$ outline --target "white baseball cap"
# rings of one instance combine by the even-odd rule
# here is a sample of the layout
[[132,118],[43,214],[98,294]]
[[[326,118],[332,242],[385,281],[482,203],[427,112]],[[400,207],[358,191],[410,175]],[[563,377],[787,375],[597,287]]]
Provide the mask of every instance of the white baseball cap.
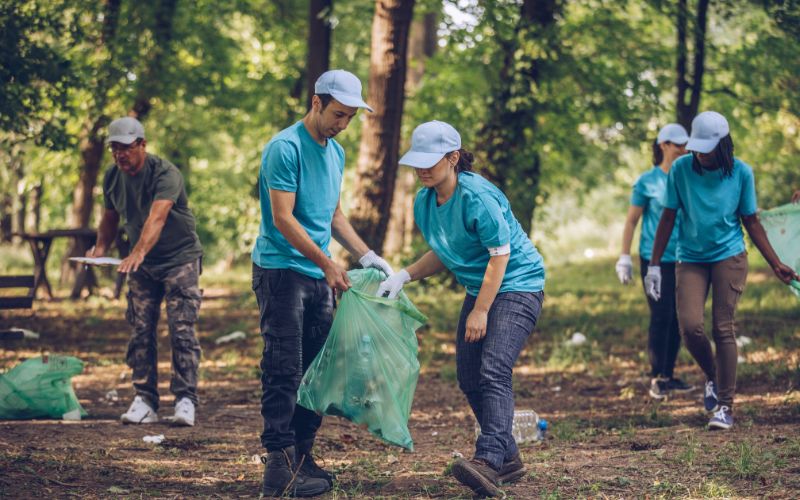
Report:
[[443,158],[445,154],[459,150],[461,146],[461,139],[459,133],[449,124],[439,121],[430,121],[417,126],[412,133],[411,149],[399,160],[399,164],[423,169],[427,169],[432,167]]
[[124,117],[112,121],[108,128],[109,135],[105,143],[115,142],[125,144],[131,144],[136,140],[145,138],[143,125],[136,119],[131,117]]
[[709,153],[714,149],[722,138],[728,135],[730,131],[728,123],[724,116],[719,113],[712,111],[706,111],[697,115],[692,122],[691,131],[691,135],[686,146],[686,150],[702,153]]
[[670,142],[674,144],[681,145],[686,144],[689,139],[689,137],[684,127],[676,123],[670,123],[662,127],[657,136],[657,144],[661,144],[665,142]]
[[362,85],[359,79],[351,73],[344,70],[332,70],[324,73],[318,78],[315,84],[315,94],[328,94],[341,103],[346,106],[368,109],[367,110],[373,113],[373,109],[362,99]]

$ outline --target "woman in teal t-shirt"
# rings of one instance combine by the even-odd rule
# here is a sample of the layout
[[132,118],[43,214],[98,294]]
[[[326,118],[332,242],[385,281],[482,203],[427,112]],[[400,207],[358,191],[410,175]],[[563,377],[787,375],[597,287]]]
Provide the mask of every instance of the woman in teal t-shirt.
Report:
[[515,218],[504,194],[486,179],[472,172],[472,154],[462,149],[460,135],[451,125],[434,121],[419,125],[413,132],[411,149],[399,162],[415,168],[423,187],[417,195],[414,206],[415,221],[431,249],[413,264],[391,276],[381,284],[378,294],[395,297],[405,283],[430,276],[447,268],[467,290],[457,329],[456,349],[458,381],[481,427],[473,460],[457,460],[453,467],[454,477],[478,494],[493,496],[499,493],[498,484],[516,481],[525,473],[512,432],[514,401],[512,386],[512,369],[538,319],[542,307],[545,273],[542,258]]
[[[633,187],[630,204],[623,233],[621,255],[616,264],[616,272],[621,283],[627,284],[632,281],[633,267],[630,253],[634,232],[639,219],[643,217],[639,249],[640,259],[640,274],[643,281],[652,251],[653,240],[662,211],[668,176],[674,160],[686,153],[685,146],[689,135],[680,124],[670,123],[661,128],[653,144],[653,167],[638,178]],[[670,391],[681,392],[691,391],[693,387],[674,376],[674,368],[680,346],[680,338],[675,301],[675,269],[677,242],[677,231],[670,239],[661,262],[663,279],[661,299],[657,302],[647,297],[650,314],[648,333],[648,352],[651,370],[650,396],[656,399],[664,399]]]
[[[787,284],[798,275],[776,255],[758,218],[753,169],[733,155],[734,148],[727,120],[719,113],[708,111],[698,115],[692,122],[691,136],[686,147],[693,154],[681,157],[673,165],[668,178],[665,206],[656,233],[652,255],[645,280],[646,293],[655,300],[659,300],[661,292],[661,260],[678,216],[680,220],[676,285],[677,310],[680,330],[687,347],[706,376],[704,399],[705,410],[715,412],[707,425],[712,429],[729,429],[734,425],[733,410],[738,352],[735,337],[735,309],[745,285],[748,267],[742,228],[743,224],[754,243],[779,279]],[[715,356],[703,326],[704,306],[710,289],[712,296],[712,332],[716,350]]]

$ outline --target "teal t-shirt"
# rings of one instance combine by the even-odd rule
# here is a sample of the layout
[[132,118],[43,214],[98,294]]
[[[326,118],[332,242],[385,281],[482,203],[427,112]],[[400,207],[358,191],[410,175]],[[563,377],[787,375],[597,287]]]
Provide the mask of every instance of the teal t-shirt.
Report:
[[269,194],[270,189],[297,193],[293,214],[312,240],[326,255],[330,256],[329,248],[332,219],[339,200],[344,164],[344,150],[334,139],[328,139],[325,147],[313,140],[301,120],[275,135],[264,148],[258,183],[262,218],[257,239],[252,254],[254,264],[267,269],[290,269],[316,279],[325,277],[323,271],[291,245],[274,225]]
[[415,221],[425,239],[433,251],[471,295],[478,296],[490,256],[487,249],[510,245],[510,256],[505,275],[499,292],[535,292],[544,290],[545,272],[542,258],[515,218],[505,195],[495,186],[479,175],[469,172],[463,172],[458,175],[458,184],[452,197],[441,206],[437,206],[436,191],[431,188],[423,188],[417,194],[414,205]]
[[[631,205],[643,208],[642,224],[639,251],[641,257],[647,260],[651,259],[655,234],[663,211],[668,176],[659,166],[654,166],[651,170],[641,175],[634,184],[631,199]],[[673,232],[663,255],[662,262],[676,262],[678,234],[677,227]]]
[[692,169],[692,154],[682,156],[674,162],[668,178],[664,208],[677,209],[680,222],[678,253],[678,261],[693,262],[717,262],[745,251],[745,246],[740,217],[756,214],[757,208],[753,169],[736,157],[731,177],[723,177],[721,170],[711,171],[704,170],[700,175]]

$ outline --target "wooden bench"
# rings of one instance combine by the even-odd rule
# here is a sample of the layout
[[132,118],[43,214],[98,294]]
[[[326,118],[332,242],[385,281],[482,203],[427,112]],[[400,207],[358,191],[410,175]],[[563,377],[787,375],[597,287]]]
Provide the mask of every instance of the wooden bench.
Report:
[[[0,296],[0,310],[7,309],[31,309],[33,304],[35,289],[34,285],[35,280],[33,275],[19,275],[15,276],[0,276],[0,289],[23,288],[27,288],[27,295],[22,295]],[[23,332],[20,330],[4,330],[0,329],[0,339],[5,340],[15,340],[23,338]]]

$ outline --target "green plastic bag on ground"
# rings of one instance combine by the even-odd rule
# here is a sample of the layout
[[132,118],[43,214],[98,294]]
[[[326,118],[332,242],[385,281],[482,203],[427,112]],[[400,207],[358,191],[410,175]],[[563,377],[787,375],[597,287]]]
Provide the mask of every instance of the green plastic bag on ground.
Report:
[[428,320],[418,311],[402,291],[396,300],[375,297],[380,282],[386,277],[383,272],[373,269],[360,269],[347,272],[353,286],[342,295],[327,341],[303,377],[298,393],[299,404],[320,414],[341,416],[357,424],[366,425],[371,433],[389,443],[413,450],[413,443],[407,426],[419,373],[418,346],[415,331]]
[[[767,233],[768,238],[772,246],[781,260],[800,274],[800,204],[787,204],[768,210],[759,213],[759,218]],[[792,281],[792,291],[800,298],[800,282]]]
[[82,372],[84,363],[75,357],[50,355],[45,362],[42,357],[29,359],[18,365],[5,374],[0,375],[0,419],[63,418],[66,413],[68,418],[77,419],[78,413],[82,418],[88,415],[78,402],[71,383],[71,377]]

